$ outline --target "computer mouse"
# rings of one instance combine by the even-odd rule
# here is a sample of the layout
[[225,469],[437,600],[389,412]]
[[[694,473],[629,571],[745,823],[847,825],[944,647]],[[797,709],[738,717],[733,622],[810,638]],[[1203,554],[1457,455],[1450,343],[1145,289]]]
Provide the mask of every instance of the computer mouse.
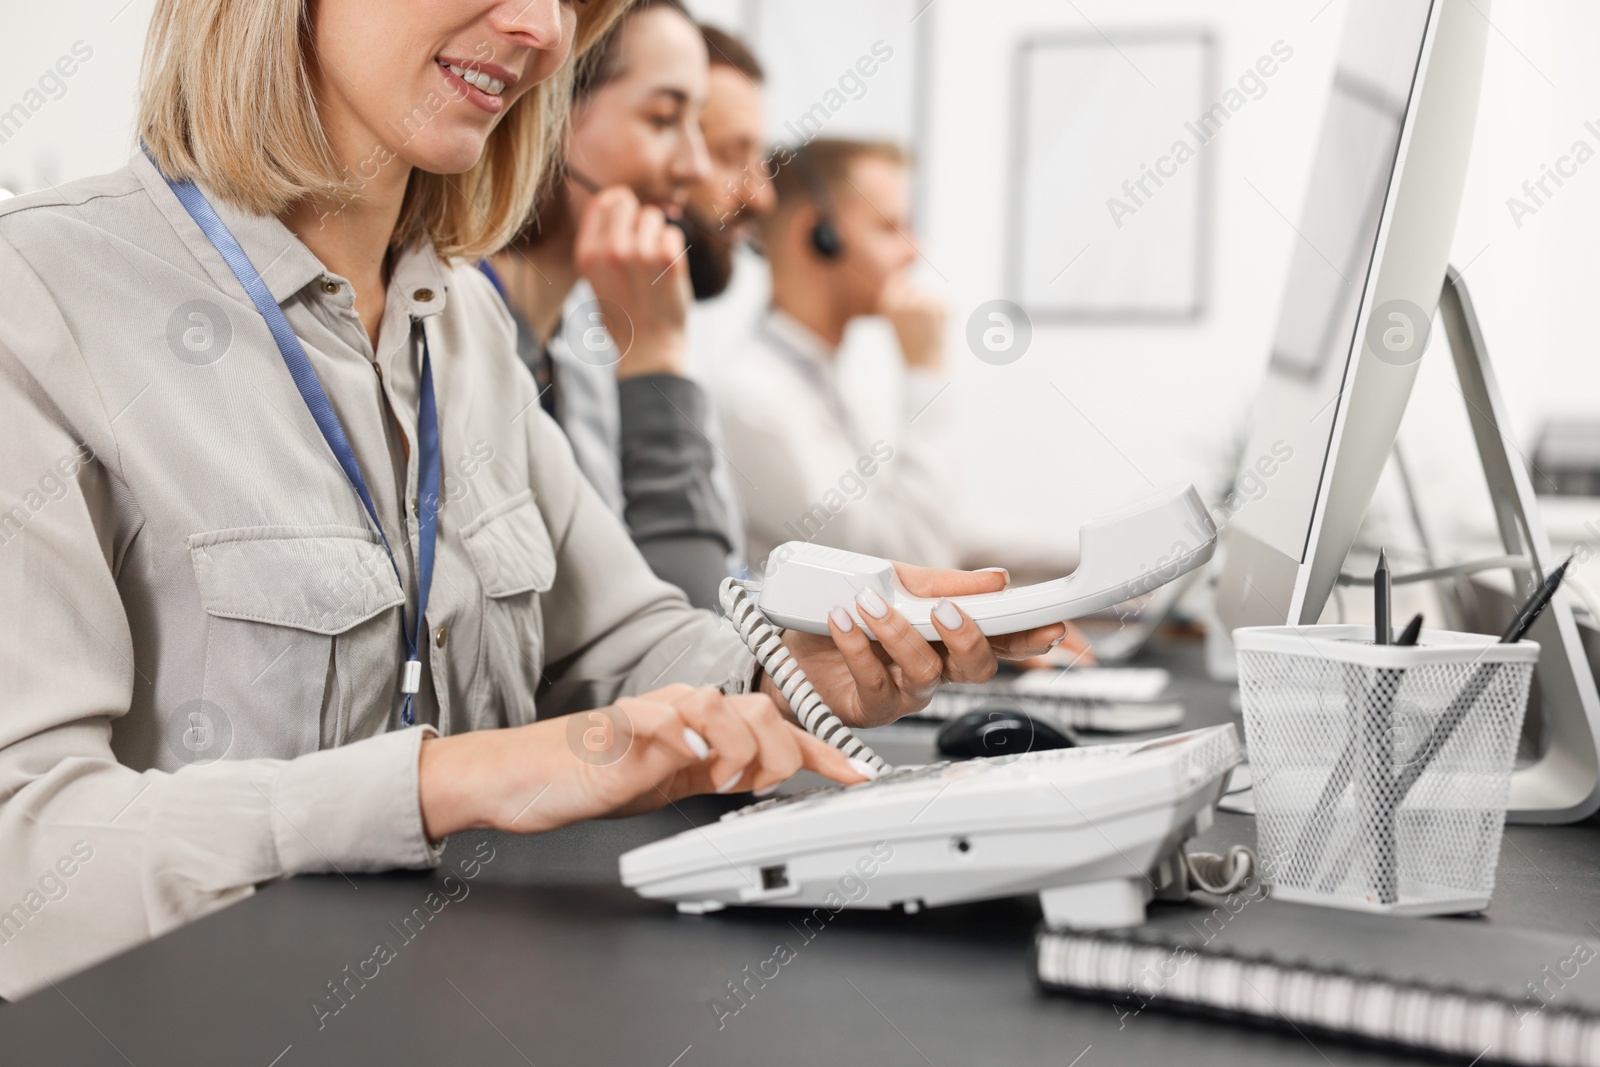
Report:
[[947,723],[937,735],[937,749],[942,756],[954,759],[1000,756],[1073,747],[1075,742],[1056,727],[1033,717],[1011,705],[995,704],[977,708]]

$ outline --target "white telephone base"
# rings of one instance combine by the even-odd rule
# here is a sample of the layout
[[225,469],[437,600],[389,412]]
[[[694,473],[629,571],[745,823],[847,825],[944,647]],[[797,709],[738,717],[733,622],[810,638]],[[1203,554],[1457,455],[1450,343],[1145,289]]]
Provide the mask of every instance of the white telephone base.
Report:
[[1140,743],[1082,747],[898,769],[870,782],[777,797],[725,814],[721,820],[633,850],[619,860],[622,883],[647,898],[673,901],[683,913],[706,914],[732,905],[903,910],[1038,893],[1049,923],[1086,928],[1138,925],[1155,886],[1171,879],[1172,861],[1187,839],[1207,829],[1242,749],[1231,723]]
[[[1015,633],[1076,618],[1148,593],[1211,560],[1218,532],[1209,512],[1192,485],[1164,491],[1080,528],[1080,565],[1071,576],[1005,591],[950,598],[988,635]],[[771,571],[760,584],[747,586],[759,610],[776,625],[818,635],[828,635],[828,613],[843,606],[870,637],[872,619],[861,614],[854,597],[867,590],[875,591],[898,610],[925,639],[940,639],[929,618],[937,600],[914,596],[903,587],[890,561],[795,540],[773,550]]]

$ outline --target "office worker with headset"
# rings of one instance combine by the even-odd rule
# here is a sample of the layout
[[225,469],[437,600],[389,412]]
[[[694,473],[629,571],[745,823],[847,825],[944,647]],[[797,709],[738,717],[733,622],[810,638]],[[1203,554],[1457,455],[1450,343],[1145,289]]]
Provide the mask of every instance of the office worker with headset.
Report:
[[700,249],[687,249],[681,214],[690,189],[710,172],[699,120],[707,98],[708,58],[702,34],[677,0],[644,0],[633,5],[597,44],[577,73],[565,173],[528,226],[484,265],[517,321],[518,351],[539,383],[541,404],[567,432],[584,475],[627,527],[656,574],[682,589],[697,607],[716,608],[718,583],[728,574],[738,510],[726,480],[715,475],[717,452],[710,402],[689,373],[685,320],[693,300],[692,269]]
[[[738,466],[750,560],[757,571],[778,545],[796,540],[927,565],[952,566],[974,549],[961,528],[954,489],[959,462],[954,402],[949,398],[944,349],[945,311],[942,301],[913,282],[909,273],[919,254],[912,237],[909,157],[894,143],[818,138],[774,156],[784,161],[774,171],[775,208],[759,219],[763,250],[771,268],[771,306],[741,350],[735,353],[716,392],[730,456]],[[906,369],[901,422],[887,437],[872,439],[859,405],[841,386],[837,365],[841,344],[850,323],[873,314],[885,318],[893,329]],[[1093,665],[1093,652],[1082,632],[1069,624],[1062,642],[1072,665]],[[1025,547],[1015,558],[1036,566],[1038,547]],[[1043,555],[1056,555],[1053,541]]]
[[[475,826],[530,833],[597,816],[646,810],[692,792],[770,787],[803,766],[846,782],[862,777],[841,755],[786,721],[738,638],[651,573],[618,521],[588,485],[515,354],[512,324],[476,264],[529,212],[567,105],[571,64],[617,14],[617,3],[558,0],[158,0],[149,29],[135,152],[126,168],[0,205],[0,503],[0,679],[0,901],[5,903],[0,996],[12,998],[295,873],[430,866],[450,833]],[[882,603],[867,603],[881,647],[854,631],[783,639],[831,705],[848,722],[883,722],[921,705],[942,678],[986,678],[999,655],[1026,654],[1057,637],[1060,627],[986,641],[969,618],[929,645]],[[942,597],[997,587],[997,575],[904,571],[908,585]],[[536,720],[535,705],[596,709],[575,718]]]
[[[762,224],[763,245],[772,270],[772,307],[745,348],[735,356],[717,395],[733,460],[744,469],[750,485],[742,485],[752,560],[761,560],[782,542],[797,539],[936,566],[954,565],[960,552],[948,488],[958,457],[950,398],[938,399],[948,383],[943,364],[943,306],[908,280],[908,270],[918,256],[910,232],[907,158],[895,144],[820,138],[799,147],[776,173],[777,208]],[[847,326],[858,317],[881,314],[892,324],[907,368],[906,418],[892,440],[869,440],[857,405],[845,395],[837,378],[836,357]]]

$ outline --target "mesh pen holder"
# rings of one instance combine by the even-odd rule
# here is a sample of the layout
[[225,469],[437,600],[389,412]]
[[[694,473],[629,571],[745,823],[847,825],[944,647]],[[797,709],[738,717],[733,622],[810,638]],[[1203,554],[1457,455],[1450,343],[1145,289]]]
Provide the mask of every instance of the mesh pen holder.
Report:
[[1247,746],[1253,781],[1261,868],[1279,899],[1395,914],[1445,914],[1484,910],[1492,894],[1513,766],[1539,647],[1534,643],[1499,644],[1490,636],[1426,630],[1415,647],[1375,646],[1371,626],[1249,627],[1234,631]]

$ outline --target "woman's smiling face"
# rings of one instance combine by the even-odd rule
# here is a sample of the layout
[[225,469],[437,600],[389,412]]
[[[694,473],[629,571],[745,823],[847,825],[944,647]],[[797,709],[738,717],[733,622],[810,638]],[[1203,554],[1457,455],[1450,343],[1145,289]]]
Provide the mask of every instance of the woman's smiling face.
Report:
[[643,203],[657,205],[672,215],[679,214],[691,188],[709,174],[709,161],[700,125],[700,114],[707,96],[708,62],[706,48],[697,26],[671,7],[659,6],[633,13],[620,28],[616,75],[575,106],[568,149],[569,167],[600,187],[628,185]]
[[310,0],[314,48],[311,64],[321,122],[337,157],[366,181],[376,176],[378,165],[394,160],[436,174],[462,173],[477,164],[491,130],[517,99],[558,70],[571,52],[577,21],[574,0]]

